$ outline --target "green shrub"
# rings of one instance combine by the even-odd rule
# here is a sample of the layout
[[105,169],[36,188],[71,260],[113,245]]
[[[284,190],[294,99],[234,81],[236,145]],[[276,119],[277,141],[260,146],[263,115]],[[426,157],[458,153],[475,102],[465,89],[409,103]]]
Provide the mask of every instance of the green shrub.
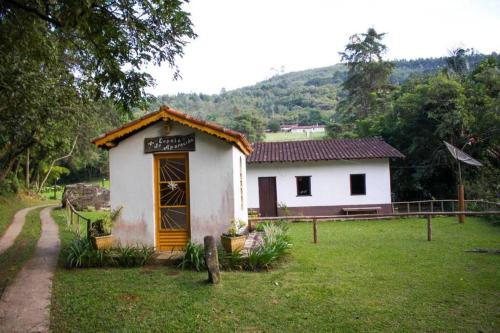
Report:
[[75,238],[72,243],[70,243],[68,247],[63,250],[64,255],[65,265],[68,268],[72,268],[93,267],[100,263],[99,258],[101,258],[101,254],[97,253],[98,251],[94,249],[92,243],[89,239],[85,238]]
[[185,250],[184,256],[182,260],[179,264],[178,267],[183,269],[188,268],[193,268],[198,271],[206,268],[205,260],[204,255],[204,250],[203,245],[192,242],[188,242],[186,246],[184,252]]
[[129,267],[143,266],[151,262],[155,253],[154,248],[146,246],[120,246],[107,250],[96,250],[89,239],[85,238],[75,238],[63,251],[63,255],[65,266],[69,268],[102,267],[110,267],[114,266]]
[[268,269],[275,263],[282,259],[286,256],[291,245],[289,241],[288,230],[288,225],[284,222],[280,222],[274,223],[270,222],[266,222],[261,224],[262,225],[261,229],[264,233],[263,242],[260,246],[249,250],[247,261],[247,269],[251,270]]
[[232,252],[227,252],[222,248],[218,248],[218,255],[219,265],[221,269],[226,270],[243,270],[245,266],[245,259],[242,254],[241,250],[236,251],[231,253]]

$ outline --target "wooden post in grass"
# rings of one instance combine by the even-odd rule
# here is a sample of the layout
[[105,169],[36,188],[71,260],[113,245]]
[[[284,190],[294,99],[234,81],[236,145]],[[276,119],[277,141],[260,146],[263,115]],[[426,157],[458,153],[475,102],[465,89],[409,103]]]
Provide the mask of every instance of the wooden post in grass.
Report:
[[208,273],[208,281],[213,284],[219,284],[221,279],[220,276],[218,257],[217,249],[215,240],[213,236],[204,236],[204,250],[205,262],[207,267]]
[[[464,184],[460,184],[458,188],[458,201],[459,211],[463,212],[464,211],[465,211],[464,189]],[[459,215],[458,218],[459,223],[465,223],[465,215]]]
[[430,214],[428,215],[427,216],[427,240],[430,241],[432,240],[432,218]]
[[313,242],[316,244],[318,242],[317,235],[317,220],[315,219],[313,219]]

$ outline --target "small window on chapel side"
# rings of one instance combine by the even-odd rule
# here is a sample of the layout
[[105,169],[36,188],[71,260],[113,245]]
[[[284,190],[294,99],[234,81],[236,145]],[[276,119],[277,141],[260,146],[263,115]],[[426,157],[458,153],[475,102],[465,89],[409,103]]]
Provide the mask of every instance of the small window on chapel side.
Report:
[[298,176],[296,177],[297,189],[297,196],[310,196],[311,194],[311,176]]

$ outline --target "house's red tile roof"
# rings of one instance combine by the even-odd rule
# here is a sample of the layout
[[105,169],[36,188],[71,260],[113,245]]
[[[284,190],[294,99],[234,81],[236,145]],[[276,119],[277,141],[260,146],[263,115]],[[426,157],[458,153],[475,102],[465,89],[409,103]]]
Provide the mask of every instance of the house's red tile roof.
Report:
[[346,139],[324,140],[291,141],[285,142],[261,142],[253,144],[253,151],[251,155],[247,157],[247,163],[254,163],[287,162],[312,161],[335,160],[370,159],[387,158],[400,158],[405,157],[398,150],[388,144],[380,138],[365,138],[361,139]]

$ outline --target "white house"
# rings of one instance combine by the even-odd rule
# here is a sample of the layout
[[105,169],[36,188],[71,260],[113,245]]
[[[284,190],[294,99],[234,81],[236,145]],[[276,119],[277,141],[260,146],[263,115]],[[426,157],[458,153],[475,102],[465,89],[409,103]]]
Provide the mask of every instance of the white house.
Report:
[[404,157],[400,152],[379,138],[367,138],[365,139],[333,140],[318,140],[283,142],[263,142],[253,144],[254,151],[247,159],[248,201],[249,209],[258,210],[262,216],[278,216],[284,214],[286,208],[289,214],[298,215],[334,215],[338,214],[375,211],[380,212],[392,212],[389,159]]
[[252,152],[251,146],[242,134],[162,106],[160,110],[105,134],[91,141],[97,146],[109,150],[110,184],[110,200],[112,209],[123,207],[119,221],[113,226],[113,234],[121,243],[153,245],[159,251],[183,248],[189,240],[203,243],[203,236],[212,235],[216,238],[228,228],[232,218],[247,221],[246,156]]
[[316,124],[317,125],[285,125],[281,126],[281,130],[282,132],[301,133],[320,133],[325,132],[325,126]]

